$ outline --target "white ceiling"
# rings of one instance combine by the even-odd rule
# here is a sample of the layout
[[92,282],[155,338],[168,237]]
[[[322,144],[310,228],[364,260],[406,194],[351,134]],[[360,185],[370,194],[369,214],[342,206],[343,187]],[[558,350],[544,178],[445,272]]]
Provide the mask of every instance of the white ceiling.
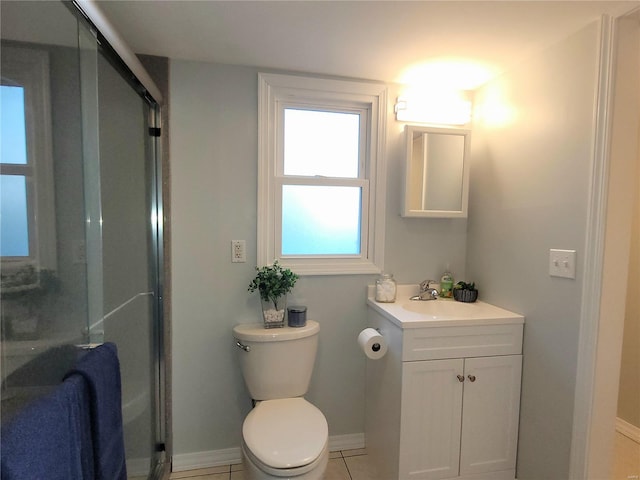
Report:
[[[459,88],[472,88],[501,72],[528,55],[569,35],[605,13],[620,14],[640,5],[639,1],[317,1],[142,1],[102,0],[97,3],[134,52],[173,58],[261,67],[405,83],[404,75],[409,66],[453,59],[468,66],[482,67],[480,78],[476,78],[466,69],[455,77],[464,81]],[[436,71],[435,76],[445,75]]]

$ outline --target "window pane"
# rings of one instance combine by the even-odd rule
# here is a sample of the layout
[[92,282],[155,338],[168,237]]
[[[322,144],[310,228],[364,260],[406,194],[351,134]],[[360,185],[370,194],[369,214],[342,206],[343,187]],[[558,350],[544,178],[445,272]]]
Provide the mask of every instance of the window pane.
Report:
[[343,254],[360,255],[361,193],[361,187],[314,186],[286,185],[283,188],[282,227],[282,255],[339,255]]
[[27,207],[27,200],[26,177],[18,175],[0,175],[0,256],[21,257],[25,257],[29,256],[29,241]]
[[355,114],[293,109],[284,109],[284,175],[313,176],[321,176],[347,178],[357,178],[359,169],[359,145],[360,115]]
[[24,88],[11,86],[2,85],[0,88],[0,163],[15,164],[27,165],[27,160],[25,120]]

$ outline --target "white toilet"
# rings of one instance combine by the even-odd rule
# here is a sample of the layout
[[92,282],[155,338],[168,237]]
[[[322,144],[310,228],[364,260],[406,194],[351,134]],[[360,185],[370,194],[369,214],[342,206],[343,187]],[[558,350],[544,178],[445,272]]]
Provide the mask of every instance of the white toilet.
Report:
[[239,348],[241,367],[245,382],[255,405],[244,421],[242,430],[243,440],[242,451],[246,478],[250,480],[261,480],[272,479],[323,480],[328,460],[328,427],[325,417],[319,409],[303,398],[308,389],[317,351],[319,323],[308,320],[306,326],[297,328],[288,327],[271,329],[265,329],[262,324],[242,324],[234,327],[233,333]]

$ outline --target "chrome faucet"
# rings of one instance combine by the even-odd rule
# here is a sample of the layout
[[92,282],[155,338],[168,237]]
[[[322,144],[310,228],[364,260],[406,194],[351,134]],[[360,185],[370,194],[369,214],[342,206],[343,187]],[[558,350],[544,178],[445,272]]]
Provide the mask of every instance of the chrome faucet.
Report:
[[410,300],[426,301],[431,300],[436,300],[439,295],[438,290],[431,285],[437,283],[432,280],[426,280],[420,283],[420,292],[418,295],[410,297]]

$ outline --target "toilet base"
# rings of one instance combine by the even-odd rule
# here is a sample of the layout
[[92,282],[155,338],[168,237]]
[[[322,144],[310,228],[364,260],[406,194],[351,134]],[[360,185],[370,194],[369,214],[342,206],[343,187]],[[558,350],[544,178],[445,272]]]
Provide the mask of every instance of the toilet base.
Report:
[[323,480],[327,467],[329,454],[328,451],[328,445],[326,445],[317,462],[317,466],[310,471],[296,475],[292,472],[289,474],[283,471],[277,473],[282,473],[282,475],[278,475],[266,472],[262,470],[252,461],[251,456],[246,451],[246,447],[243,441],[242,450],[242,459],[244,470],[244,476],[245,480]]

